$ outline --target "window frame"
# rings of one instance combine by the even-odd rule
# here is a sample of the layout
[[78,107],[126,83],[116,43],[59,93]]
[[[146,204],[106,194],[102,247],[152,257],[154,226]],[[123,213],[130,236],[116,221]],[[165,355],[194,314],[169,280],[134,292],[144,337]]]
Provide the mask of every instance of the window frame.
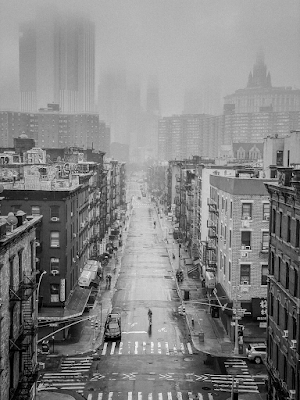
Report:
[[[241,213],[241,220],[248,219],[252,220],[253,212],[253,204],[250,202],[242,202]],[[249,207],[249,212],[248,212],[244,209],[245,207]]]
[[[269,272],[268,268],[268,264],[261,264],[261,286],[266,286],[267,284],[268,272]],[[267,272],[266,274],[263,273],[265,268]]]
[[[240,266],[240,285],[244,285],[249,286],[251,285],[251,264],[249,263],[241,263]],[[243,272],[242,273],[242,269],[246,269],[247,267],[247,273]],[[244,283],[247,281],[249,283]],[[247,279],[248,276],[248,281]]]

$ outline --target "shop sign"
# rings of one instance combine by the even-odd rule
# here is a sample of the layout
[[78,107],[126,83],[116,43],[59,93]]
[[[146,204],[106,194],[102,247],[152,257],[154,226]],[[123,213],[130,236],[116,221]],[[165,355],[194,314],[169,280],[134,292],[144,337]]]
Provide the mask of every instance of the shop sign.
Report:
[[253,298],[252,301],[252,313],[253,317],[257,319],[259,321],[266,321],[267,317],[267,299],[265,298]]
[[65,279],[61,279],[60,282],[60,301],[63,302],[65,301]]

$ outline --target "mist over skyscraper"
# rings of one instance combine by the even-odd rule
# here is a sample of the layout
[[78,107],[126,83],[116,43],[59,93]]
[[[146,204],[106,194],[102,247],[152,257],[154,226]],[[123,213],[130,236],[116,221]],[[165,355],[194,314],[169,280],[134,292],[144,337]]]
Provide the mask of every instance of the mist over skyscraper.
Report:
[[20,25],[19,54],[20,100],[21,111],[34,112],[41,108],[45,108],[50,102],[59,104],[61,111],[66,113],[75,112],[94,112],[95,70],[95,26],[87,17],[73,13],[59,13],[50,5],[47,10],[38,9],[36,19]]

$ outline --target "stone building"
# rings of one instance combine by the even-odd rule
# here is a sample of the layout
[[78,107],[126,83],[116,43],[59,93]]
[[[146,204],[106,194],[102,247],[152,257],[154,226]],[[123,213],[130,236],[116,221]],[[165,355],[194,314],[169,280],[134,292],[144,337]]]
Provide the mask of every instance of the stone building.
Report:
[[38,375],[37,354],[37,283],[40,277],[36,268],[36,229],[40,229],[42,216],[28,216],[23,212],[19,212],[15,215],[11,214],[0,216],[0,290],[1,294],[0,343],[1,352],[0,365],[0,396],[2,400],[35,399],[35,384]]
[[299,365],[300,343],[300,310],[299,305],[300,291],[299,272],[300,238],[300,178],[299,169],[278,167],[278,184],[267,183],[266,186],[270,196],[270,235],[269,258],[268,291],[267,351],[267,366],[269,377],[268,399],[272,400],[293,399],[298,399],[300,395],[300,376]]

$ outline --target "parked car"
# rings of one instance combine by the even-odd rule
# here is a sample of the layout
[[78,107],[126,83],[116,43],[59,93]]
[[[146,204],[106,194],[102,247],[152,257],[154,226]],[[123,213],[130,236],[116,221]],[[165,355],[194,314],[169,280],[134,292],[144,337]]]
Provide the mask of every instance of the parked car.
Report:
[[105,324],[104,335],[104,339],[107,340],[112,340],[117,339],[115,340],[121,339],[121,317],[120,313],[116,312],[111,312],[107,317]]
[[246,352],[247,356],[250,361],[254,361],[256,364],[260,364],[261,363],[265,360],[266,356],[266,344],[264,343],[252,343],[247,347]]

